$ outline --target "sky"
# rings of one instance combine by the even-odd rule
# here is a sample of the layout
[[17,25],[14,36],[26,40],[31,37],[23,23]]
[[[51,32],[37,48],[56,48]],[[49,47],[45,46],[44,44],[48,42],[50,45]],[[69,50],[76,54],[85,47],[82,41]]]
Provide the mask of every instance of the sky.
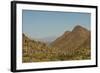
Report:
[[44,11],[28,10],[23,10],[22,15],[22,25],[23,33],[24,33],[33,38],[43,38],[53,36],[58,36],[62,35],[65,31],[71,31],[76,25],[80,25],[88,29],[90,29],[91,19],[91,15],[90,13],[86,13],[70,12],[65,12],[49,11]]

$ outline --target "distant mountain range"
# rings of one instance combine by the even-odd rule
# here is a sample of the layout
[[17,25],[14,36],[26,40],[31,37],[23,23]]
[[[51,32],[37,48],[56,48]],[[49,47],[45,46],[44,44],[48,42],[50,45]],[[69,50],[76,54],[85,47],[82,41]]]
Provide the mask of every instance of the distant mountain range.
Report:
[[74,27],[72,31],[68,31],[64,32],[65,33],[61,36],[60,36],[55,40],[48,44],[50,45],[48,45],[45,43],[41,41],[39,41],[33,40],[29,38],[23,33],[23,57],[22,61],[25,62],[37,62],[52,61],[57,61],[62,60],[60,61],[67,60],[77,60],[90,59],[91,57],[91,42],[90,38],[91,40],[91,35],[90,31],[83,27],[79,25],[75,26],[77,27]]
[[48,44],[52,43],[56,38],[57,40],[57,36],[51,36],[47,37],[38,39],[38,41],[44,42]]

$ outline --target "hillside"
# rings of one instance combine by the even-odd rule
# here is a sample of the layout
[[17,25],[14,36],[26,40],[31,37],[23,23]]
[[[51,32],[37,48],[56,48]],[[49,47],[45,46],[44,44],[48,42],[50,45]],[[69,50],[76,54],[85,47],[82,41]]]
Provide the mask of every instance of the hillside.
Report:
[[23,36],[23,57],[22,61],[25,62],[34,62],[47,61],[53,61],[57,60],[58,53],[55,52],[59,50],[57,48],[53,48],[48,46],[44,43],[42,42],[29,39],[27,36],[26,37],[24,33]]
[[80,59],[79,55],[82,57],[80,58],[89,59],[90,59],[90,52],[91,54],[90,49],[91,48],[90,45],[91,47],[90,43],[90,39],[91,39],[90,35],[90,31],[89,31],[85,28],[81,26],[77,25],[79,26],[77,26],[71,31],[67,31],[61,36],[54,41],[49,45],[52,45],[54,47],[59,48],[66,52],[67,50],[67,54],[73,56],[74,59],[77,59],[75,56],[79,57],[77,58]]

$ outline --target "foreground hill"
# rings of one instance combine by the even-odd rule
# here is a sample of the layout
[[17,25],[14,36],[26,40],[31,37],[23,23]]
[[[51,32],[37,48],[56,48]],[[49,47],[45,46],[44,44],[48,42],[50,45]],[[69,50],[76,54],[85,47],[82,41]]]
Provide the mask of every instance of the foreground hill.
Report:
[[[42,42],[29,39],[24,33],[23,35],[23,57],[22,61],[25,62],[34,62],[47,61],[54,61],[58,60],[57,56],[58,56],[58,52],[57,51],[59,50],[56,48],[50,47],[46,45],[46,44]],[[57,52],[57,53],[56,53],[56,52]]]

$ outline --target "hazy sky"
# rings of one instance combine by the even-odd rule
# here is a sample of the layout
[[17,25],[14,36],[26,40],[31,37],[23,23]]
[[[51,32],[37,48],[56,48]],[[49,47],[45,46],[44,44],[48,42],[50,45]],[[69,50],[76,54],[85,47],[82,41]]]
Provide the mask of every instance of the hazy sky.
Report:
[[88,29],[90,29],[91,19],[91,14],[87,13],[83,13],[69,12],[56,12],[52,11],[54,12],[50,11],[41,11],[27,10],[23,10],[23,15],[22,17],[23,21],[22,19],[23,24],[22,22],[23,26],[23,33],[24,33],[32,37],[33,38],[42,38],[52,36],[58,36],[62,34],[66,31],[67,31],[71,30],[75,27],[73,26],[80,25]]

